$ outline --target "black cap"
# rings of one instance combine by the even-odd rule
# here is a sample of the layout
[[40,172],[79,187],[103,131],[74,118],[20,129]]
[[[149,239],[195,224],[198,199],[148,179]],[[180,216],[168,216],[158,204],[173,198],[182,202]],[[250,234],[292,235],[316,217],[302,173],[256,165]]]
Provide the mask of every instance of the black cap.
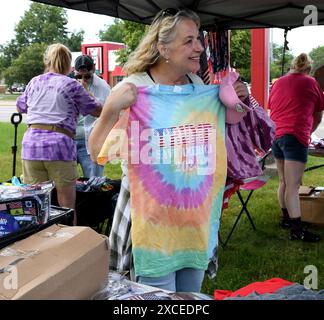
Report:
[[79,71],[81,69],[88,69],[86,70],[90,71],[93,69],[94,63],[93,59],[90,56],[86,55],[80,55],[82,56],[78,56],[75,61],[75,70]]

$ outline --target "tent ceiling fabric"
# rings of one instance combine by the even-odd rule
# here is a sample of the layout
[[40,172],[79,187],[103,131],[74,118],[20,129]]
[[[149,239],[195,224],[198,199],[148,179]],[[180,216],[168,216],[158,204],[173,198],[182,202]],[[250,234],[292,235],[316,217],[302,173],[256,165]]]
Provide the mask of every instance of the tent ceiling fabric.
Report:
[[314,5],[317,9],[318,24],[324,24],[324,0],[294,0],[290,1],[278,0],[171,0],[67,0],[34,0],[37,2],[78,10],[101,14],[128,20],[149,24],[154,16],[159,10],[171,7],[175,8],[184,7],[189,8],[197,12],[205,29],[216,24],[225,28],[232,29],[269,27],[292,28],[302,26],[307,15],[304,11],[305,5]]

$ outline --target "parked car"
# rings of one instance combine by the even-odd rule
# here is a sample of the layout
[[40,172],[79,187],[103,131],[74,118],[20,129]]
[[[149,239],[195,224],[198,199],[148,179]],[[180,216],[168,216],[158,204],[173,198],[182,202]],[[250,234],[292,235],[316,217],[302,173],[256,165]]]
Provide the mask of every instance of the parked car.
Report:
[[24,92],[26,86],[23,84],[17,83],[15,83],[11,85],[9,89],[10,94],[11,93],[16,93],[14,92],[20,93]]

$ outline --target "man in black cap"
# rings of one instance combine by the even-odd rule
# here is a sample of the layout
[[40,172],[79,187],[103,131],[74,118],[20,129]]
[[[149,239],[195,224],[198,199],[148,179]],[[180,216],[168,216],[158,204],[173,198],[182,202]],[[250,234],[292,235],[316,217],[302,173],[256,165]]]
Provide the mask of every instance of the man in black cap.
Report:
[[[97,119],[90,115],[84,116],[80,115],[78,121],[75,138],[77,149],[77,160],[80,164],[83,172],[83,177],[90,178],[94,176],[102,176],[104,167],[92,162],[89,154],[88,145],[88,140],[93,123]],[[103,105],[110,92],[110,86],[102,79],[95,74],[95,64],[92,58],[87,55],[81,55],[76,58],[75,63],[75,78],[79,80],[87,91],[96,98],[97,98]]]

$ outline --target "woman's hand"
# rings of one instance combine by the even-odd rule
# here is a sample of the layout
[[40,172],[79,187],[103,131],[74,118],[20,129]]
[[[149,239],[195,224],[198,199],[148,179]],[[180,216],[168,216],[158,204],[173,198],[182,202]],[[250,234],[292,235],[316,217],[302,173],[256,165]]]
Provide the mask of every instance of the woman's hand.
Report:
[[137,94],[137,89],[135,85],[130,83],[125,83],[116,88],[112,90],[110,94],[106,100],[100,116],[93,129],[90,135],[89,140],[89,146],[91,158],[95,163],[97,161],[97,157],[108,134],[118,120],[119,116],[121,110],[129,107],[136,102]]
[[242,82],[238,80],[233,84],[233,86],[235,91],[240,100],[244,102],[248,97],[249,96],[249,92],[247,86]]
[[135,85],[131,83],[124,83],[114,90],[112,90],[105,103],[105,106],[110,105],[113,110],[119,113],[122,109],[126,109],[132,105],[133,104],[134,104],[137,98],[137,89]]

